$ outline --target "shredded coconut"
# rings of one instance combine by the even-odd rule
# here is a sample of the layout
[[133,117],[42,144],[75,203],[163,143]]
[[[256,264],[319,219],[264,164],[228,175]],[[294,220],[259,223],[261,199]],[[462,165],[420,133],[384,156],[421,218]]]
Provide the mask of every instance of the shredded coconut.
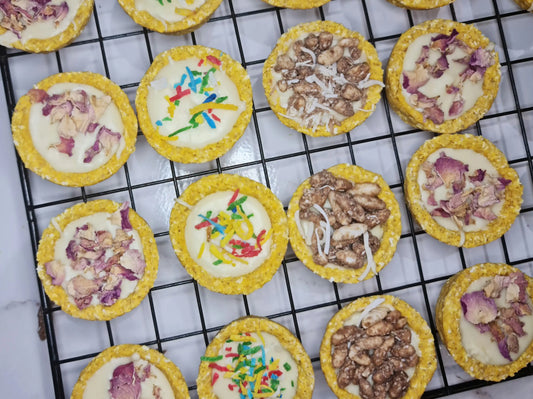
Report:
[[323,208],[316,204],[313,204],[313,207],[324,217],[325,221],[325,230],[324,234],[325,240],[325,244],[324,253],[329,254],[330,243],[331,231],[331,226],[329,222],[329,220],[326,213]]
[[384,302],[385,302],[385,298],[378,298],[373,301],[367,306],[365,308],[360,315],[358,320],[356,324],[357,327],[359,327],[361,322],[370,312],[371,311],[376,308]]
[[175,201],[176,202],[179,204],[184,206],[188,208],[188,209],[192,209],[192,206],[179,198],[176,198]]

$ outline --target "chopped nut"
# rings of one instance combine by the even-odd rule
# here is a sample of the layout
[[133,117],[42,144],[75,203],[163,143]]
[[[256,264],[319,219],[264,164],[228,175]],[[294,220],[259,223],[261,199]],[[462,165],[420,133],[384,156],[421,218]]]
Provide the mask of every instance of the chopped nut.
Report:
[[368,329],[371,326],[384,319],[389,311],[386,307],[380,306],[377,307],[371,310],[365,318],[361,320],[361,325],[364,329]]
[[343,56],[337,62],[337,71],[340,73],[345,74],[353,65],[353,60],[350,58]]
[[354,111],[353,106],[350,102],[344,99],[341,98],[337,98],[333,106],[333,109],[340,114],[348,117],[354,115]]
[[293,108],[297,110],[301,110],[305,109],[306,103],[305,97],[301,95],[296,94],[292,96],[291,96],[288,103],[289,107],[289,108]]
[[360,350],[357,346],[353,345],[352,345],[349,350],[349,354],[348,355],[351,360],[360,365],[367,366],[371,364],[371,359],[367,354]]
[[377,197],[368,196],[360,195],[356,195],[358,196],[353,196],[354,200],[358,203],[366,210],[372,212],[372,211],[381,210],[386,208],[386,203],[382,200]]
[[342,38],[337,44],[343,47],[357,47],[359,44],[359,40],[356,38]]
[[341,92],[341,96],[345,99],[351,101],[359,101],[363,96],[363,92],[355,86],[352,84],[346,84],[342,87]]
[[331,340],[332,345],[339,345],[359,337],[363,334],[362,330],[356,326],[352,325],[348,325],[343,327],[338,330],[332,335]]
[[344,52],[344,50],[339,46],[334,46],[334,47],[319,54],[317,58],[317,62],[322,65],[328,66],[333,64],[337,62],[342,56]]
[[286,92],[288,88],[288,85],[286,80],[281,80],[277,82],[278,88],[281,92]]
[[337,263],[343,266],[350,268],[357,269],[363,267],[365,264],[365,260],[354,252],[350,250],[341,250],[336,252],[336,257]]
[[319,41],[318,37],[315,34],[311,33],[304,39],[304,46],[309,49],[311,50],[315,50],[318,47]]
[[330,48],[332,44],[333,38],[333,34],[329,32],[321,32],[319,35],[318,39],[319,43],[319,46],[321,50],[326,50]]
[[274,71],[279,72],[284,69],[293,69],[295,66],[295,62],[291,59],[289,55],[285,54],[281,54],[283,55],[278,56],[276,66],[275,64]]
[[389,334],[393,329],[393,325],[390,323],[383,320],[380,321],[367,328],[366,331],[367,335],[372,336],[383,336]]
[[370,196],[376,196],[380,194],[381,192],[381,188],[378,184],[374,183],[356,183],[350,191],[349,191],[351,195],[357,196],[361,195]]
[[345,77],[348,81],[356,83],[361,81],[366,78],[370,72],[370,68],[368,64],[366,62],[364,63],[358,64],[349,69],[345,74]]
[[339,368],[345,363],[346,359],[348,356],[348,351],[349,351],[347,343],[346,343],[342,345],[336,345],[332,354],[332,364],[334,368]]

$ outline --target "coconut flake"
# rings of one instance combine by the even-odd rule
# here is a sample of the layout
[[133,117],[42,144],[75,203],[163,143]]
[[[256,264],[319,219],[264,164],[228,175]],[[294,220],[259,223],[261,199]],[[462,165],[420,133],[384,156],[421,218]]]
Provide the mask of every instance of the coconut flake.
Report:
[[189,204],[179,198],[176,198],[175,201],[177,203],[183,206],[184,206],[189,209],[190,209],[194,208]]
[[[316,56],[314,52],[302,46],[300,50],[308,54],[312,57],[312,60],[313,68],[316,64]],[[307,64],[310,61],[306,61]]]
[[316,204],[313,204],[313,206],[324,218],[326,222],[325,225],[325,231],[324,235],[325,239],[325,246],[324,253],[329,254],[330,243],[331,231],[331,226],[329,222],[329,220],[325,211],[323,208]]
[[55,217],[51,219],[51,224],[61,235],[62,231]]
[[383,298],[377,298],[364,308],[360,315],[360,316],[356,323],[356,326],[359,327],[362,320],[374,309],[381,305],[386,300]]
[[362,81],[358,82],[357,87],[360,89],[364,89],[375,85],[379,85],[383,88],[386,86],[381,81],[369,79],[370,78],[370,74],[368,74]]
[[371,270],[374,274],[377,274],[376,267],[368,241],[368,232],[364,232],[363,235],[363,243],[365,248],[365,252],[367,257],[367,264],[365,270],[361,276],[357,279],[360,281],[364,280]]

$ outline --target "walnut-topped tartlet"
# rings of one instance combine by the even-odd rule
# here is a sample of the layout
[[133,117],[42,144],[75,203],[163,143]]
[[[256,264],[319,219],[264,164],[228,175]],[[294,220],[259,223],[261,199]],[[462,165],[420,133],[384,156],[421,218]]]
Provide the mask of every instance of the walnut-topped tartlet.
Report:
[[418,398],[422,395],[436,368],[436,357],[433,337],[428,326],[419,313],[405,302],[393,296],[384,295],[361,298],[351,303],[338,312],[329,322],[321,344],[320,353],[321,366],[328,384],[338,398],[344,399],[407,398]]
[[438,240],[454,246],[473,247],[486,244],[502,236],[510,227],[520,210],[522,199],[522,188],[516,171],[509,166],[505,157],[491,142],[479,136],[465,135],[442,135],[427,141],[418,149],[407,166],[406,175],[406,199],[410,209],[417,221],[426,232]]
[[356,283],[375,276],[393,257],[400,234],[401,227],[399,205],[387,184],[380,176],[353,165],[340,164],[314,175],[300,185],[291,199],[288,211],[291,246],[300,260],[317,275],[337,282]]
[[498,56],[493,44],[474,26],[447,20],[435,19],[416,25],[402,35],[395,46],[389,59],[386,78],[387,98],[392,108],[403,121],[417,128],[438,133],[455,133],[468,127],[479,120],[490,108],[497,94],[500,80],[500,68]]
[[382,87],[383,72],[375,48],[358,33],[350,31],[341,25],[330,21],[316,21],[295,26],[282,36],[265,63],[263,71],[263,83],[270,106],[282,123],[298,131],[313,136],[331,136],[347,132],[360,124],[370,116],[379,100]]

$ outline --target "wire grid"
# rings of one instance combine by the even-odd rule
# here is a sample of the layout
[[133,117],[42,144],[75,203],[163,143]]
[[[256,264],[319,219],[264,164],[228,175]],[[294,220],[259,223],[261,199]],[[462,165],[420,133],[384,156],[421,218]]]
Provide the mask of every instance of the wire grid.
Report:
[[[114,51],[128,41],[147,54],[145,69],[161,50],[183,44],[200,44],[220,48],[242,62],[252,77],[255,105],[251,123],[243,137],[226,156],[203,165],[181,165],[165,160],[152,150],[140,132],[136,151],[121,171],[106,181],[91,187],[63,188],[44,181],[26,170],[18,158],[18,166],[34,256],[41,233],[52,217],[75,203],[100,198],[127,200],[153,227],[160,254],[160,269],[156,284],[140,306],[122,317],[106,322],[91,322],[75,319],[65,314],[47,298],[39,281],[39,287],[55,394],[58,399],[68,396],[79,374],[92,357],[108,346],[124,343],[136,343],[150,346],[164,353],[181,368],[192,396],[196,395],[195,377],[203,350],[219,329],[237,317],[253,314],[267,317],[285,325],[302,341],[313,362],[316,380],[314,398],[333,397],[320,370],[318,350],[326,323],[338,309],[360,296],[385,293],[398,296],[413,305],[428,322],[435,336],[434,307],[440,289],[445,280],[459,270],[480,262],[506,262],[532,275],[533,253],[527,242],[533,220],[533,163],[531,153],[533,122],[533,98],[527,95],[527,72],[533,72],[533,49],[517,52],[506,44],[519,33],[532,38],[532,16],[518,9],[511,0],[461,0],[438,11],[414,12],[398,9],[382,0],[333,0],[325,6],[309,11],[293,11],[274,8],[256,0],[226,0],[206,25],[196,32],[179,38],[159,35],[133,24],[112,1],[96,0],[92,21],[79,38],[65,49],[48,55],[27,54],[19,51],[0,49],[0,63],[10,118],[18,98],[36,82],[52,73],[78,69],[99,72],[116,81],[133,101],[143,70],[133,62],[134,52],[124,51],[119,57]],[[421,143],[433,135],[408,127],[390,110],[384,95],[375,113],[365,124],[348,134],[333,138],[310,138],[283,127],[273,115],[262,94],[261,71],[263,62],[280,34],[296,23],[319,19],[334,20],[362,33],[377,48],[384,66],[392,47],[402,32],[415,24],[438,16],[476,25],[497,44],[504,78],[498,98],[488,115],[467,131],[472,134],[483,135],[497,144],[517,171],[524,186],[524,202],[521,212],[511,230],[500,240],[477,249],[459,249],[439,243],[420,230],[405,207],[403,197],[403,172],[411,155]],[[374,279],[354,285],[334,284],[315,276],[301,264],[290,249],[273,281],[248,296],[223,296],[204,289],[186,274],[173,253],[168,236],[168,218],[173,201],[188,184],[206,175],[225,172],[247,175],[269,186],[286,206],[296,186],[309,175],[340,162],[353,163],[383,174],[402,207],[402,234],[394,260]],[[438,368],[423,397],[434,398],[474,389],[490,383],[472,379],[460,369],[437,338]],[[226,37],[209,33],[219,24],[225,26]],[[532,376],[533,367],[528,366],[514,377]],[[116,68],[117,56],[122,68]],[[102,20],[111,13],[112,19]]]

